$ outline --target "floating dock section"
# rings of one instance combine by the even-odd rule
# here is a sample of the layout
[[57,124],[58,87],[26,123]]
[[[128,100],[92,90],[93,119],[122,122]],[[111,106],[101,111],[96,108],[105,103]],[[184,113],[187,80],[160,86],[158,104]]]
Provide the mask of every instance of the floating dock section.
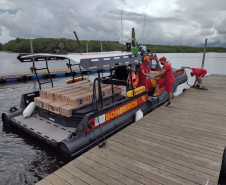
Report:
[[[29,72],[9,73],[7,74],[0,74],[0,84],[8,83],[13,82],[24,82],[29,80],[33,80],[37,79],[35,73],[32,73],[31,71]],[[50,70],[50,73],[52,78],[63,77],[71,76],[71,72],[70,69],[66,68],[64,69],[54,69]],[[39,79],[44,78],[49,78],[49,76],[46,70],[43,70],[38,72],[38,77]],[[73,72],[75,76],[77,75],[81,75],[81,72],[79,71],[79,67],[78,69],[73,69]],[[90,74],[95,73],[98,71],[96,70],[92,70],[88,72]],[[110,72],[110,69],[104,69],[104,72]]]
[[204,185],[216,185],[220,174],[223,153],[226,143],[226,76],[220,75],[212,75],[204,79],[203,85],[209,90],[199,90],[191,88],[181,94],[173,100],[173,106],[169,108],[165,107],[164,105],[153,111],[140,120],[132,124],[108,139],[106,144],[103,148],[95,147],[69,163],[37,183],[37,185],[42,185],[57,184],[61,185],[72,184],[94,184],[98,185],[105,184],[132,184],[136,185],[140,184],[157,185],[161,184],[168,185],[195,185],[199,184]]

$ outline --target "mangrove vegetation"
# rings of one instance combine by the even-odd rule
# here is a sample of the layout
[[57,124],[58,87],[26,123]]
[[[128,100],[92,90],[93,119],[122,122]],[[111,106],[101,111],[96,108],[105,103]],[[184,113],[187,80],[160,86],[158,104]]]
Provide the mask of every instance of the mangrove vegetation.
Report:
[[[78,52],[80,51],[79,46],[76,40],[75,39],[55,38],[35,38],[37,39],[32,39],[32,41],[33,49],[34,53],[49,53],[54,50],[56,49],[60,49],[59,46],[62,42],[64,46],[64,50],[68,52]],[[97,52],[101,51],[101,43],[102,45],[102,51],[113,51],[126,50],[126,45],[122,45],[122,44],[116,41],[108,41],[92,40],[86,41],[88,40],[81,40],[81,45],[85,53],[86,51],[87,53],[87,44],[88,46],[88,52]],[[180,46],[160,45],[145,44],[146,48],[152,52],[155,53],[196,53],[203,52],[203,48],[201,47]],[[22,53],[29,53],[31,52],[30,43],[30,39],[18,38],[17,39],[9,41],[10,42],[4,44],[0,43],[0,50],[4,51]],[[226,52],[226,48],[222,47],[207,47],[207,52]]]

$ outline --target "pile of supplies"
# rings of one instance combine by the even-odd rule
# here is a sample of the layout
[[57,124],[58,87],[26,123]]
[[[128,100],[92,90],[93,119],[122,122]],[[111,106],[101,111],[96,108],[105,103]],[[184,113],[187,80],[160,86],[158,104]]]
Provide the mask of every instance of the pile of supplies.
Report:
[[[37,106],[52,112],[68,117],[72,116],[72,110],[75,109],[82,107],[91,103],[92,103],[93,98],[98,99],[99,95],[98,94],[98,87],[96,83],[96,97],[93,97],[93,82],[91,82],[84,80],[85,81],[81,81],[74,83],[61,86],[57,86],[57,87],[40,90],[40,96],[35,98],[34,97],[34,101]],[[104,98],[106,98],[112,95],[112,86],[109,84],[102,84],[101,82],[101,86],[102,96]],[[113,87],[114,89],[114,94],[120,94],[124,96],[125,96],[125,94],[123,90],[122,91],[123,87],[114,85]]]

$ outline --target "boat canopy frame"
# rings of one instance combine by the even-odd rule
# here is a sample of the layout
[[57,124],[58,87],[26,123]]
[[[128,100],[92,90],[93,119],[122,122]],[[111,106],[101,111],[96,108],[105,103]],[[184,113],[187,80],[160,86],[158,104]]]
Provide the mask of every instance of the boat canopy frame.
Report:
[[[129,85],[127,81],[122,81],[113,79],[113,72],[117,67],[124,66],[128,66],[128,73],[132,73],[134,67],[141,64],[143,56],[141,55],[136,56],[132,54],[104,57],[98,57],[100,56],[87,58],[80,58],[80,62],[76,61],[75,55],[65,53],[67,54],[21,54],[16,58],[22,62],[33,62],[33,70],[35,73],[41,91],[41,85],[45,83],[50,82],[53,88],[53,83],[51,77],[48,67],[48,61],[55,60],[63,60],[68,59],[69,63],[65,63],[70,70],[74,81],[74,75],[71,67],[77,65],[78,65],[83,79],[83,72],[87,72],[93,70],[97,70],[98,76],[94,81],[93,89],[93,97],[96,97],[96,92],[94,89],[96,89],[95,82],[97,82],[98,90],[98,98],[92,101],[92,111],[100,111],[103,107],[103,100],[101,86],[101,82],[107,81],[111,84],[112,94],[112,103],[114,103],[114,91],[113,84],[125,85],[127,89]],[[50,79],[49,81],[41,83],[39,79],[36,70],[40,70],[42,69],[47,69]],[[35,62],[39,62],[44,60],[46,63],[46,68],[39,69],[35,68]],[[100,73],[104,71],[104,69],[110,69],[110,75],[106,77],[100,77]],[[72,64],[71,61],[75,61],[75,64]],[[132,75],[131,76],[132,79]]]
[[91,58],[87,58],[81,59],[80,64],[84,69],[88,71],[91,70],[100,70],[108,68],[113,68],[121,66],[127,66],[136,65],[140,64],[142,57],[141,55],[136,56],[132,54],[132,55],[115,56],[111,57],[105,57]]

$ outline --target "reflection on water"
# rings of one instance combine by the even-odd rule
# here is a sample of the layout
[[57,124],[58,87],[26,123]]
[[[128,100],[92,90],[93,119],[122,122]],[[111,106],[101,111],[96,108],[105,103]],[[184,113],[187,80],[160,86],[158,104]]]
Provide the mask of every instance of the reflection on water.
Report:
[[[64,165],[66,162],[58,158],[54,148],[51,148],[25,133],[13,127],[8,130],[7,128],[3,128],[2,120],[0,118],[0,184],[3,185],[33,184]],[[7,111],[10,107],[14,106],[18,107],[20,102],[21,94],[31,92],[38,90],[38,84],[34,81],[24,83],[15,83],[0,85],[0,114]],[[185,53],[179,54],[163,53],[165,54],[158,54],[158,57],[165,56],[174,68],[180,68],[181,66],[200,67],[202,62],[202,53],[189,54]],[[207,53],[204,67],[208,71],[207,75],[214,74],[226,74],[226,54]],[[31,66],[27,64],[21,67],[22,64],[15,59],[18,54],[4,54],[0,52],[1,66],[0,73],[11,73],[19,70],[28,72]],[[67,78],[53,79],[55,85],[64,85]],[[180,94],[183,89],[189,87],[186,83],[178,88],[176,95]],[[194,78],[191,78],[189,74],[188,84],[194,84]],[[61,68],[62,63],[58,63],[53,67],[57,68]],[[90,76],[91,81],[96,76]],[[191,70],[187,70],[188,75]],[[48,87],[48,83],[44,86]]]

